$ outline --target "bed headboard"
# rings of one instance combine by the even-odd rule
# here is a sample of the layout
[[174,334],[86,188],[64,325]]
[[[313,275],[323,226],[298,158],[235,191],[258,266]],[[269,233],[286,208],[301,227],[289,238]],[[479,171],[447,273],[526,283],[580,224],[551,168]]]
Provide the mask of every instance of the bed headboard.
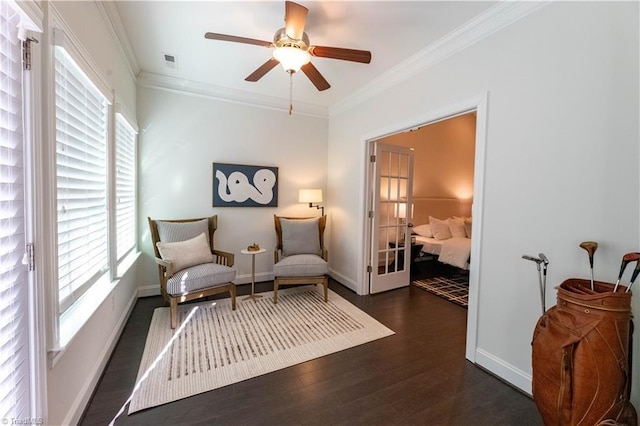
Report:
[[464,200],[453,198],[421,197],[413,197],[413,218],[412,222],[414,225],[429,224],[429,216],[444,220],[451,216],[470,217],[473,199],[466,199]]

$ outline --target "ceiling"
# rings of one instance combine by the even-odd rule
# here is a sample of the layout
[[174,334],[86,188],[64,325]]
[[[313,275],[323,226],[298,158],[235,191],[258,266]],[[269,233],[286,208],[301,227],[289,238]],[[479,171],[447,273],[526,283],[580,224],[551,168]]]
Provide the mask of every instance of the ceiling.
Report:
[[[180,84],[195,84],[215,90],[229,90],[249,96],[279,98],[288,107],[290,83],[288,74],[278,65],[257,82],[245,82],[245,78],[271,57],[272,49],[259,46],[204,39],[205,32],[214,32],[268,41],[272,41],[275,31],[284,26],[284,1],[235,1],[231,2],[209,1],[116,1],[116,7],[139,68],[142,73]],[[401,65],[413,56],[491,7],[495,2],[472,1],[300,1],[298,3],[309,9],[305,30],[312,45],[339,47],[372,51],[371,64],[366,64],[316,57],[311,61],[331,85],[330,89],[319,92],[301,71],[293,76],[293,101],[327,108],[346,99],[390,70]],[[173,69],[165,63],[164,54],[175,56],[177,66]]]

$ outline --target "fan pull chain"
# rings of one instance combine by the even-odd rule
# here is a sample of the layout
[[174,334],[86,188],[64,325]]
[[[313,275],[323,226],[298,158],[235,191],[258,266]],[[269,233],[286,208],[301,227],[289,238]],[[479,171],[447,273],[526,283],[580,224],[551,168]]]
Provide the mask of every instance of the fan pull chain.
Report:
[[289,71],[290,77],[290,100],[289,115],[292,115],[293,107],[292,101],[293,87],[293,72],[291,71]]

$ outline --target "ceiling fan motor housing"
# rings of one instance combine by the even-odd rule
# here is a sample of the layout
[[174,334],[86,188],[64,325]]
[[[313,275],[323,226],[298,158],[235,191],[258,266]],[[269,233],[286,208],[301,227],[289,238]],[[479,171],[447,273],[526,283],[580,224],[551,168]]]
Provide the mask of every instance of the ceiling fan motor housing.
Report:
[[274,45],[277,47],[294,47],[306,51],[309,49],[310,43],[309,38],[306,32],[303,32],[302,39],[297,40],[289,37],[286,33],[286,28],[281,28],[275,33],[274,38]]

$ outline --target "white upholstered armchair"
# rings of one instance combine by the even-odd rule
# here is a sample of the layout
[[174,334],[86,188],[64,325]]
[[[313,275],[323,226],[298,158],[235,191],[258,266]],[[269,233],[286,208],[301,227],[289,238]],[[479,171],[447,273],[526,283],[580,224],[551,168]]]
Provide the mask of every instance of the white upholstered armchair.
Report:
[[274,300],[276,304],[279,285],[319,284],[323,285],[325,303],[328,299],[328,255],[324,243],[324,232],[326,224],[326,216],[311,218],[301,218],[281,217],[274,215],[274,219],[277,238],[277,244],[274,256]]
[[234,254],[214,249],[214,233],[217,228],[217,215],[208,218],[173,220],[154,220],[148,218],[156,261],[158,268],[162,295],[170,305],[171,323],[172,328],[177,327],[177,304],[199,298],[203,298],[220,292],[229,292],[232,300],[232,310],[236,309],[236,289],[233,281],[236,276],[236,271],[233,267],[234,259]]

